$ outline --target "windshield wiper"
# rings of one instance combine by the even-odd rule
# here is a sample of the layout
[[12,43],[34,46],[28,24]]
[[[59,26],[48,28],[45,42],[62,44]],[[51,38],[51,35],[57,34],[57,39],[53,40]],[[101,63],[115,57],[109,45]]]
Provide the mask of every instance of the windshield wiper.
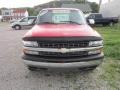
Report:
[[51,22],[41,22],[38,24],[55,24],[57,23]]
[[77,24],[82,25],[80,23],[73,21],[60,21],[63,22],[67,22]]
[[[59,24],[59,23],[49,22],[45,21],[47,22],[41,22],[37,24]],[[77,24],[82,25],[80,23],[72,21],[59,21],[62,22],[67,22]],[[61,24],[62,23],[60,23],[60,24]]]

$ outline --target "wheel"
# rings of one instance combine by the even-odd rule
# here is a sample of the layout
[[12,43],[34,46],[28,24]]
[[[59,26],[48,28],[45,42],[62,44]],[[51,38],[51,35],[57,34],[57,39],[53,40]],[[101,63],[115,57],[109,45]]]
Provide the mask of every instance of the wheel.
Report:
[[30,71],[34,71],[43,70],[49,70],[47,68],[43,68],[31,66],[27,66],[27,67]]
[[16,25],[14,28],[16,29],[14,30],[20,30],[21,28],[21,26],[20,25]]
[[103,24],[104,27],[108,26],[110,24]]
[[37,69],[37,67],[29,66],[26,67],[31,71],[36,71]]
[[93,66],[89,67],[85,67],[78,69],[80,70],[87,71],[91,71],[95,70],[97,66]]
[[91,71],[94,70],[99,66],[92,66],[87,69]]

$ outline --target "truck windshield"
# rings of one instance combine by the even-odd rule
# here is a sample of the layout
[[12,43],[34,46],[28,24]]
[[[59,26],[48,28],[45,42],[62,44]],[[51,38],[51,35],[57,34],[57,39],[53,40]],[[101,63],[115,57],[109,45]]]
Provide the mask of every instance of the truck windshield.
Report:
[[44,23],[51,24],[81,24],[79,25],[83,24],[86,24],[86,20],[84,19],[83,15],[80,11],[74,10],[42,10],[38,16],[37,23],[38,24],[46,24]]

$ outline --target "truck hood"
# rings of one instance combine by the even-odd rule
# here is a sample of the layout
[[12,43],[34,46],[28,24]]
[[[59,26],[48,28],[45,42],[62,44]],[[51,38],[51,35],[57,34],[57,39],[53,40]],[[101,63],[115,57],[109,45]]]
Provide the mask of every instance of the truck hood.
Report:
[[29,31],[28,31],[24,37],[71,37],[86,36],[93,36],[100,37],[100,35],[94,30],[89,26],[87,25],[83,25],[69,24],[57,24],[59,25],[55,24],[57,25],[53,24],[44,24],[46,25],[42,24],[44,25],[36,25]]

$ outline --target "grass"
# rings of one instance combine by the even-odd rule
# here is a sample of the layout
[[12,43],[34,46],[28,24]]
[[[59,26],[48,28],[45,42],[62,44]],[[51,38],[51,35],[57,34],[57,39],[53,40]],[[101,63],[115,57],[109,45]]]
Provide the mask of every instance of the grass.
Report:
[[108,84],[110,88],[108,89],[111,90],[120,90],[120,24],[119,24],[117,25],[116,25],[112,27],[95,27],[96,30],[103,36],[104,42],[104,49],[105,59],[102,65],[102,72],[100,76],[100,78],[106,81],[107,81]]
[[99,78],[104,80],[105,82],[106,80],[110,88],[107,90],[120,90],[120,61],[118,60],[114,60],[110,58],[109,58],[105,59],[105,60],[102,66],[102,73],[101,73]]
[[114,58],[120,60],[120,25],[117,25],[113,27],[99,27],[95,29],[103,36],[104,42],[104,48],[105,56],[108,57]]

